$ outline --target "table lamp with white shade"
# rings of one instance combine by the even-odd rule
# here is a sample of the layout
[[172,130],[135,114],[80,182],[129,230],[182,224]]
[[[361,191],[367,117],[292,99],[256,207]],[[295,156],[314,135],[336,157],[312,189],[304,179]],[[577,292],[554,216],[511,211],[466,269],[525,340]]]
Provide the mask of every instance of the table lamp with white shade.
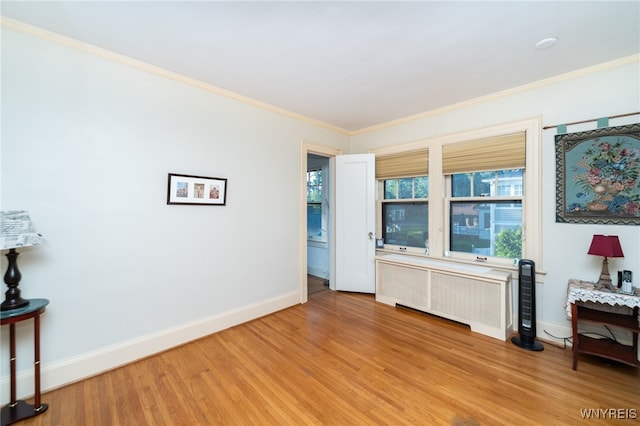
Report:
[[8,264],[7,270],[4,276],[4,281],[8,288],[5,294],[5,299],[0,306],[0,310],[4,311],[21,308],[29,304],[28,300],[22,298],[20,294],[19,284],[21,279],[21,274],[17,266],[18,248],[41,245],[47,242],[41,235],[35,231],[35,227],[27,211],[22,210],[20,211],[0,211],[0,250],[10,250],[7,254]]

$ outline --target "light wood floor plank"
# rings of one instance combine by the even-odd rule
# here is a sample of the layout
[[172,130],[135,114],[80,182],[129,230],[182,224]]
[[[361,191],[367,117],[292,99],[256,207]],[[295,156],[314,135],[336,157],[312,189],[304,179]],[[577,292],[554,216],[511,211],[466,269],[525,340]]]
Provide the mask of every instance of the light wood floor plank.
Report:
[[309,296],[309,302],[227,330],[95,377],[43,394],[43,401],[51,406],[44,415],[19,423],[23,425],[92,425],[96,426],[193,425],[512,425],[586,424],[580,410],[597,409],[618,409],[637,418],[612,420],[611,417],[589,420],[588,424],[638,424],[640,420],[640,370],[586,356],[580,356],[577,371],[572,371],[572,351],[547,344],[543,352],[528,352],[514,345],[471,332],[468,327],[407,309],[378,304],[371,295],[340,293],[326,290]]

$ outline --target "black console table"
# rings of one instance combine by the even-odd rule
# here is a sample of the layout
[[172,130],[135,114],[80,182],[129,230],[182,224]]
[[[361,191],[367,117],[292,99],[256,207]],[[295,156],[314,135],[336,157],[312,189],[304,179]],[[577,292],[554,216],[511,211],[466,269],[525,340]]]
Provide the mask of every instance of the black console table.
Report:
[[[1,325],[9,325],[10,337],[10,382],[11,394],[9,404],[2,408],[1,415],[1,425],[4,426],[41,414],[47,410],[48,405],[41,402],[40,381],[40,316],[45,310],[49,302],[47,299],[30,299],[28,305],[20,308],[0,312]],[[21,400],[17,400],[16,393],[16,355],[15,332],[15,324],[32,318],[34,321],[34,364],[35,386],[35,400],[33,405]]]

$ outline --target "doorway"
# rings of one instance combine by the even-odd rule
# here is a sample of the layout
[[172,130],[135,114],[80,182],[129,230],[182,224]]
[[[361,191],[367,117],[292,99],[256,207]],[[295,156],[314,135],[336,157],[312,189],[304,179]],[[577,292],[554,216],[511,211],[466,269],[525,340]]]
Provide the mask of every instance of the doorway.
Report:
[[331,274],[330,249],[329,235],[333,226],[332,222],[331,183],[332,171],[330,165],[330,157],[320,155],[308,152],[307,159],[307,175],[306,182],[307,212],[307,293],[310,295],[328,288]]
[[[333,207],[335,182],[334,181],[334,164],[335,156],[341,154],[340,150],[307,143],[303,141],[301,152],[302,173],[300,246],[301,251],[300,280],[300,302],[305,304],[308,300],[308,295],[321,289],[334,289],[335,275],[335,233],[334,229],[335,213]],[[309,181],[309,172],[321,172],[321,187],[313,203],[308,203]],[[314,173],[311,177],[315,178],[317,186],[318,173]]]

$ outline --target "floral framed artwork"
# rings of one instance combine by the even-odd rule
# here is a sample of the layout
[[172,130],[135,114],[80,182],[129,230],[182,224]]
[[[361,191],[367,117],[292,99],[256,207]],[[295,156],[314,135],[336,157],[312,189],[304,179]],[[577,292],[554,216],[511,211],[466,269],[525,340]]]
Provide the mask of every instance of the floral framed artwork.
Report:
[[186,175],[168,173],[168,180],[167,204],[215,205],[226,205],[227,185],[227,179],[221,178]]
[[556,136],[556,222],[567,223],[595,224],[640,225],[640,187],[639,183],[640,165],[640,123],[622,126],[605,128]]

